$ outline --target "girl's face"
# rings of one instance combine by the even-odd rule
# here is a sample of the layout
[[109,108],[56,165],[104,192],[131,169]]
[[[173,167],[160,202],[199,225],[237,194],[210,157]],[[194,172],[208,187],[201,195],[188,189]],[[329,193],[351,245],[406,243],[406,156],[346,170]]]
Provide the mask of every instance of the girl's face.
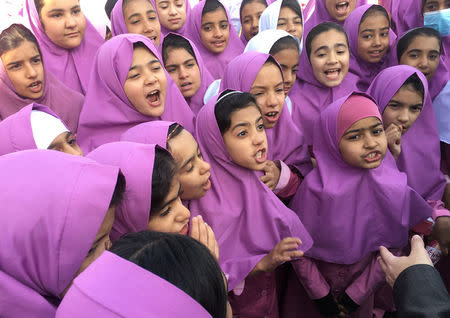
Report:
[[148,225],[148,230],[169,233],[178,233],[183,235],[187,235],[189,228],[190,211],[182,204],[180,197],[181,188],[178,180],[178,176],[175,176],[170,189],[165,199],[162,207],[160,211],[154,213],[150,217]]
[[296,80],[296,74],[298,69],[299,63],[299,51],[294,49],[284,49],[273,55],[275,59],[280,65],[282,70],[284,82],[284,92],[287,97],[290,90],[294,84]]
[[198,199],[204,196],[211,186],[210,177],[210,165],[204,161],[197,143],[193,137],[187,130],[183,129],[181,133],[168,141],[169,147],[172,154],[177,165],[179,176],[179,180],[182,192],[181,199],[188,200]]
[[312,40],[311,45],[310,61],[315,78],[322,84],[328,87],[334,87],[340,85],[348,72],[350,55],[346,38],[344,34],[333,29],[322,33],[317,36]]
[[387,141],[381,121],[375,117],[369,117],[356,121],[344,134],[339,143],[339,149],[344,161],[351,166],[364,169],[373,169],[378,167],[384,158],[387,148]]
[[413,39],[408,47],[400,58],[400,64],[404,64],[412,66],[416,68],[422,72],[426,77],[428,81],[430,81],[437,69],[439,64],[440,54],[440,48],[438,39],[434,37],[430,37],[419,35]]
[[46,34],[51,41],[58,46],[67,49],[72,49],[78,47],[81,43],[84,37],[86,25],[86,20],[84,15],[81,10],[79,0],[40,0],[44,3],[40,13],[40,19]]
[[383,14],[375,13],[377,14],[370,15],[360,24],[359,28],[357,44],[357,52],[360,58],[365,61],[371,63],[378,63],[385,55],[389,47],[389,21]]
[[277,25],[277,29],[284,30],[299,39],[301,38],[303,31],[302,17],[297,14],[290,8],[286,7],[282,7],[280,10]]
[[44,88],[44,69],[41,56],[35,44],[25,40],[16,48],[6,52],[0,57],[5,68],[7,74],[17,94],[24,98],[33,99],[38,99],[43,96]]
[[228,44],[229,40],[229,25],[227,17],[225,11],[221,8],[219,8],[214,11],[206,13],[202,17],[201,26],[201,30],[200,34],[202,43],[206,49],[214,53],[218,54],[223,52],[226,48]]
[[223,135],[223,140],[228,153],[233,161],[238,165],[251,170],[263,170],[266,161],[268,145],[263,122],[263,119],[256,105],[251,104],[247,107],[236,111],[231,114],[231,122],[230,127]]
[[392,98],[386,107],[382,115],[384,127],[388,127],[389,125],[394,124],[401,128],[402,135],[407,132],[417,119],[420,114],[423,107],[423,97],[413,87],[407,86],[402,86]]
[[355,8],[356,6],[356,0],[326,0],[326,8],[329,14],[336,20],[340,22],[342,22],[346,20],[346,19]]
[[130,33],[140,34],[147,37],[158,47],[160,43],[161,30],[156,11],[155,10],[149,0],[132,0],[128,2],[123,11],[123,14],[127,30]]
[[241,23],[242,27],[242,31],[244,35],[246,40],[248,41],[258,33],[259,29],[259,20],[262,13],[266,7],[265,5],[257,1],[253,1],[245,5],[242,10]]
[[49,149],[58,151],[73,155],[76,155],[83,156],[83,153],[76,141],[76,136],[69,132],[64,132],[57,136],[53,141],[48,148]]
[[199,67],[196,60],[188,51],[183,48],[169,48],[168,55],[165,65],[166,70],[173,79],[177,85],[177,86],[185,98],[189,98],[196,94],[201,85],[201,75]]
[[261,110],[264,127],[267,129],[273,128],[277,123],[280,117],[284,104],[285,99],[283,79],[279,69],[274,63],[265,63],[262,67],[256,77],[250,89],[250,93],[253,94]]
[[426,0],[423,7],[423,12],[429,12],[447,9],[450,8],[450,1],[448,0]]
[[137,47],[134,50],[132,63],[127,76],[124,86],[124,91],[132,105],[142,114],[153,117],[158,117],[162,115],[164,111],[167,88],[167,79],[163,67],[157,58],[147,48]]
[[173,31],[179,30],[184,24],[186,20],[186,9],[185,0],[156,0],[156,4],[161,25],[170,30]]

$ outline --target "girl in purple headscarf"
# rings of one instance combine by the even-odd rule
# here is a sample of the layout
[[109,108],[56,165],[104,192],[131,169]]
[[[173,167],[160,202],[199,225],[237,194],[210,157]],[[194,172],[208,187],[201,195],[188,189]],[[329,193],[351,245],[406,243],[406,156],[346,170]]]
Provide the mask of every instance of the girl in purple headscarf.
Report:
[[0,34],[0,55],[1,59],[0,68],[0,94],[1,98],[0,115],[0,121],[18,111],[24,106],[35,102],[49,106],[52,110],[58,114],[71,131],[76,132],[78,124],[78,119],[84,99],[82,95],[68,88],[51,74],[48,70],[49,61],[44,62],[39,45],[34,35],[24,26],[20,24],[13,24]]
[[214,80],[212,76],[207,69],[202,57],[194,44],[189,40],[180,35],[171,33],[164,38],[162,50],[162,55],[165,67],[167,71],[173,79],[194,113],[197,114],[203,105],[203,99],[207,89]]
[[115,205],[119,203],[125,187],[125,180],[116,167],[100,165],[89,159],[57,152],[44,150],[29,150],[0,156],[0,200],[4,204],[0,218],[1,224],[9,230],[1,232],[0,249],[0,316],[5,317],[32,317],[47,318],[54,317],[56,308],[61,298],[63,298],[73,279],[110,246],[109,235],[113,222]]
[[39,104],[30,104],[15,114],[0,122],[0,155],[30,149],[49,149],[63,152],[74,155],[83,155],[81,150],[76,141],[76,135],[72,134],[56,114],[47,107]]
[[100,35],[89,21],[85,17],[81,10],[79,0],[58,0],[54,1],[36,0],[26,0],[26,7],[30,24],[34,33],[40,44],[44,59],[48,66],[49,71],[66,85],[70,88],[85,95],[89,86],[90,72],[92,67],[93,57],[98,49],[104,41]]
[[158,13],[159,19],[161,26],[161,31],[165,34],[171,33],[176,33],[185,36],[187,31],[187,26],[190,22],[191,7],[190,6],[189,0],[150,0],[153,2]]
[[297,74],[299,79],[298,83],[292,91],[290,97],[294,104],[292,118],[295,124],[303,131],[305,138],[305,142],[308,146],[312,144],[313,129],[314,123],[320,113],[331,103],[337,99],[344,96],[354,90],[356,86],[357,77],[349,72],[349,48],[347,36],[342,27],[332,22],[324,22],[313,28],[308,34],[304,44],[305,48],[300,56],[299,68]]
[[118,0],[111,11],[111,30],[112,36],[128,33],[140,34],[149,38],[154,43],[156,47],[159,47],[162,39],[161,28],[156,10],[150,0]]
[[233,310],[236,315],[246,315],[261,316],[263,313],[270,316],[277,316],[278,307],[276,297],[275,277],[273,271],[283,262],[295,260],[311,247],[312,241],[300,221],[259,179],[269,152],[262,116],[254,98],[248,93],[226,90],[215,104],[212,100],[201,110],[197,118],[197,136],[203,156],[211,165],[211,179],[212,187],[203,198],[191,202],[191,211],[193,215],[202,215],[204,220],[211,226],[216,235],[220,250],[220,262],[222,269],[228,278],[228,290],[233,291],[234,295],[230,294]]
[[271,55],[257,52],[247,52],[229,62],[225,72],[224,77],[221,83],[221,90],[230,89],[248,92],[254,95],[261,111],[269,146],[268,158],[264,170],[265,174],[261,179],[265,184],[283,198],[288,198],[292,196],[301,179],[300,175],[304,176],[311,170],[312,166],[307,148],[304,144],[302,132],[294,124],[285,105],[284,83],[281,68]]
[[222,77],[225,66],[235,57],[242,53],[244,46],[236,31],[232,26],[227,12],[224,6],[217,0],[206,0],[200,2],[192,9],[190,21],[186,35],[195,45],[199,51],[207,67],[214,79],[218,79]]
[[260,17],[263,12],[268,5],[266,0],[242,0],[240,8],[240,24],[241,22],[240,38],[244,44],[244,45],[259,32],[259,23]]
[[358,77],[357,86],[359,90],[364,91],[368,88],[371,82],[380,71],[389,66],[390,62],[390,49],[395,41],[395,34],[390,28],[390,20],[387,12],[381,5],[373,5],[367,4],[357,8],[349,15],[344,24],[344,28],[348,36],[350,47],[350,72]]
[[336,315],[340,312],[347,315],[355,311],[355,317],[370,317],[372,313],[371,298],[374,292],[384,281],[384,275],[376,260],[377,251],[380,245],[401,249],[408,244],[408,229],[432,215],[432,209],[421,196],[408,186],[406,175],[399,172],[393,158],[387,150],[386,138],[377,106],[369,96],[361,93],[353,93],[336,101],[325,109],[316,122],[313,145],[317,166],[304,180],[290,205],[304,223],[314,240],[314,246],[304,254],[309,257],[298,260],[302,266],[296,268],[303,284],[311,299],[315,301],[318,310],[324,315]]
[[191,134],[180,125],[172,122],[157,121],[140,124],[128,130],[121,136],[121,141],[127,141],[148,144],[156,144],[168,150],[172,155],[177,166],[179,180],[181,191],[180,197],[185,205],[189,208],[189,202],[203,197],[211,187],[210,176],[210,165],[204,161],[197,142]]
[[78,134],[81,147],[86,153],[105,143],[119,140],[121,134],[131,127],[144,122],[155,120],[171,120],[179,122],[189,131],[194,132],[194,115],[178,89],[175,83],[162,66],[161,59],[154,44],[147,38],[141,35],[133,34],[125,34],[114,37],[101,47],[96,57],[92,77],[91,86],[81,113]]

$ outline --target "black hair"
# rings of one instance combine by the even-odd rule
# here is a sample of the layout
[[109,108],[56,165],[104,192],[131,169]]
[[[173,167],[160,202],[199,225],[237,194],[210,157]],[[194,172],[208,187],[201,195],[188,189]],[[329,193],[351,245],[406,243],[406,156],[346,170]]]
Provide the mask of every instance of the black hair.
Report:
[[167,149],[170,151],[169,143],[168,142],[180,134],[184,129],[184,127],[177,123],[174,123],[169,126],[167,137]]
[[[225,15],[227,15],[226,12],[226,11],[222,3],[217,0],[205,0],[205,4],[202,11],[202,17],[206,14],[212,12],[213,12],[220,8],[224,11]],[[228,20],[228,17],[227,18]]]
[[33,33],[22,24],[13,24],[7,28],[0,33],[0,56],[9,51],[15,49],[21,45],[25,41],[31,42],[35,44],[42,58],[42,54],[37,40]]
[[299,45],[297,40],[293,37],[289,35],[287,35],[277,40],[272,46],[269,52],[269,54],[273,56],[274,55],[283,50],[289,49],[293,49],[299,52]]
[[119,0],[107,0],[105,4],[104,9],[109,19],[111,20],[111,14],[113,9],[115,5],[118,1]]
[[126,181],[125,177],[121,171],[119,171],[118,175],[117,180],[113,194],[109,207],[112,208],[110,207],[116,206],[121,203],[123,198],[126,187]]
[[412,88],[413,90],[418,92],[422,97],[423,100],[424,96],[424,92],[425,94],[424,87],[424,86],[421,80],[417,74],[415,73],[414,73],[405,81],[401,87],[401,88],[405,87],[408,88]]
[[189,42],[188,40],[187,40],[183,37],[177,34],[170,33],[163,39],[162,52],[163,62],[165,65],[170,51],[175,48],[180,48],[184,49],[197,61],[193,48]]
[[372,16],[377,14],[381,14],[385,16],[388,22],[390,28],[390,21],[391,21],[388,13],[384,7],[380,5],[373,5],[368,9],[367,9],[365,13],[362,16],[359,25],[361,25],[367,17]]
[[185,235],[145,231],[127,234],[114,243],[109,251],[155,274],[179,288],[189,295],[201,305],[215,318],[225,318],[227,309],[227,288],[219,265],[214,257],[206,247],[192,238]]
[[235,90],[227,89],[220,94],[218,100],[215,105],[214,113],[220,131],[222,135],[230,128],[231,122],[231,116],[233,112],[252,106],[256,106],[260,112],[260,110],[255,99],[252,94],[244,92],[238,92],[230,94],[226,97],[225,95],[234,91]]
[[256,2],[262,4],[266,7],[268,6],[266,1],[264,0],[243,0],[241,3],[239,13],[240,19],[242,19],[242,12],[244,7],[248,4],[250,4]]
[[169,192],[172,185],[173,178],[174,178],[177,172],[176,164],[173,158],[169,152],[159,146],[155,146],[155,155],[152,178],[151,205],[150,216],[160,211],[164,203],[164,201]]
[[439,46],[439,51],[442,52],[442,39],[440,33],[436,30],[432,28],[426,27],[420,27],[411,30],[404,35],[404,36],[400,38],[397,44],[397,58],[399,63],[402,56],[405,52],[411,43],[417,36],[434,37],[438,40]]
[[43,0],[34,0],[35,6],[39,16],[40,16],[41,12],[42,9],[44,5]]
[[302,24],[303,22],[301,8],[297,0],[282,0],[281,8],[286,7],[290,9],[302,19]]
[[324,22],[317,25],[313,28],[311,30],[308,34],[306,38],[305,46],[306,48],[308,59],[310,59],[311,50],[312,42],[316,37],[322,33],[332,30],[334,30],[345,35],[347,46],[348,47],[349,47],[349,43],[347,34],[342,26],[337,24],[333,22]]

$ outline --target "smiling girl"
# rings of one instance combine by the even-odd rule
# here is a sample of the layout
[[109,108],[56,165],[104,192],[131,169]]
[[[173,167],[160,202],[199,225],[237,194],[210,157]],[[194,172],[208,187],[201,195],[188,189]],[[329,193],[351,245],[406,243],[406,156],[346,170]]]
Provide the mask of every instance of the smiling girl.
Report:
[[35,37],[30,30],[20,24],[13,24],[0,34],[0,94],[2,98],[0,110],[0,120],[4,120],[7,117],[15,113],[25,106],[35,102],[50,107],[65,123],[69,127],[71,131],[76,132],[78,124],[78,119],[84,99],[82,95],[68,88],[51,74],[48,70],[48,62],[43,60],[39,45]]
[[241,33],[240,37],[243,43],[245,44],[259,32],[259,23],[260,17],[263,12],[268,5],[266,0],[243,0],[241,4],[239,14],[240,12]]
[[228,62],[235,57],[243,52],[244,46],[238,36],[236,31],[231,25],[228,14],[224,6],[217,0],[206,0],[200,2],[192,9],[191,16],[191,20],[188,29],[187,37],[195,44],[203,58],[207,67],[214,79],[218,79],[222,77],[224,69]]
[[26,7],[31,27],[40,44],[44,59],[48,65],[49,71],[66,85],[70,88],[85,95],[89,84],[91,70],[93,61],[93,57],[98,49],[104,41],[100,35],[92,25],[85,17],[80,6],[79,0],[27,0]]
[[350,72],[359,77],[357,85],[359,90],[366,91],[373,79],[378,73],[389,65],[390,61],[389,56],[390,48],[393,44],[395,40],[395,35],[390,28],[390,21],[389,16],[385,9],[379,5],[363,5],[354,10],[345,21],[344,28],[348,36],[350,48]]
[[87,152],[105,143],[119,140],[121,134],[131,127],[144,122],[161,119],[179,121],[189,132],[194,130],[194,116],[174,82],[163,67],[157,49],[149,39],[141,35],[126,34],[114,37],[101,47],[96,58],[91,86],[81,113],[78,134],[82,149]]

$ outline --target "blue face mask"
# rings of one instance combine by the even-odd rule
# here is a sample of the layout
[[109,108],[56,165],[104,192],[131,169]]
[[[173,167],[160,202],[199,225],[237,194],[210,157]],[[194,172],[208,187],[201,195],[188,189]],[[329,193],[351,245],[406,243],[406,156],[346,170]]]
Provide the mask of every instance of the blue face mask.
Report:
[[432,28],[436,30],[440,33],[442,37],[444,37],[450,34],[450,8],[448,9],[441,10],[437,11],[429,12],[424,13],[424,26]]

